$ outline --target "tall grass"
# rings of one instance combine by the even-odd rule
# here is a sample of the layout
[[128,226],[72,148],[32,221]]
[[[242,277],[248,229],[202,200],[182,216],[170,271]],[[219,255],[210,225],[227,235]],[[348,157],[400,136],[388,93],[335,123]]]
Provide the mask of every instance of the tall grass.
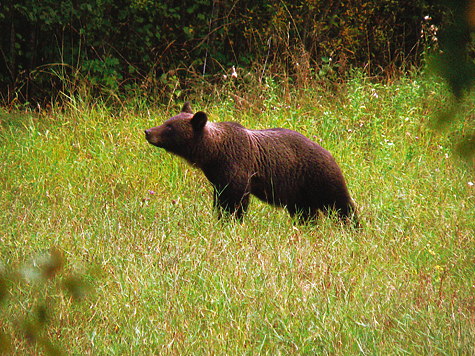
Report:
[[[415,77],[384,85],[357,76],[334,91],[315,88],[287,93],[280,85],[270,82],[258,106],[240,107],[235,96],[222,94],[213,101],[205,97],[193,101],[194,110],[205,110],[213,121],[235,120],[250,128],[283,127],[298,130],[330,150],[341,167],[361,214],[363,229],[359,232],[340,226],[335,220],[323,218],[315,225],[294,225],[286,212],[253,200],[243,223],[218,222],[211,208],[211,188],[202,174],[179,159],[145,143],[143,129],[159,124],[183,104],[178,101],[167,115],[161,108],[131,108],[111,109],[99,103],[87,103],[71,98],[69,107],[55,108],[43,114],[1,111],[0,267],[4,278],[0,282],[0,347],[16,355],[54,353],[85,355],[152,354],[465,354],[475,354],[475,313],[474,168],[453,156],[451,138],[434,133],[428,126],[434,105],[445,98],[442,87]],[[71,276],[76,276],[92,287],[81,299],[64,286]],[[50,251],[61,256],[60,270],[43,278],[46,263],[51,260]]]

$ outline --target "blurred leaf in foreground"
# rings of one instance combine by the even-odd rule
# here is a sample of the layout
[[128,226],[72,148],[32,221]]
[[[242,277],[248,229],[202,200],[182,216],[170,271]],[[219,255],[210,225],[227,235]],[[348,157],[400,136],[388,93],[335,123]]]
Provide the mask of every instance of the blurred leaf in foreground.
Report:
[[445,109],[435,117],[435,126],[440,129],[447,127],[449,123],[455,122],[459,117],[464,119],[463,136],[457,144],[456,150],[463,158],[470,159],[475,153],[475,127],[473,118],[468,114],[463,102],[467,100],[475,84],[475,64],[472,57],[474,53],[473,42],[473,37],[475,33],[475,0],[442,0],[440,4],[447,8],[448,18],[439,35],[440,51],[433,56],[431,63],[432,69],[446,81],[455,100]]

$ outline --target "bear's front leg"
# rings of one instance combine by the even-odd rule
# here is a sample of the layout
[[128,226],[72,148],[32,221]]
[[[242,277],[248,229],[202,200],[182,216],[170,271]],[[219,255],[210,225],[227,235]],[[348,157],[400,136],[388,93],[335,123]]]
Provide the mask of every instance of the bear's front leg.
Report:
[[241,220],[248,207],[250,198],[250,193],[242,189],[238,190],[229,185],[223,188],[214,187],[213,202],[213,207],[217,210],[219,220],[222,216],[222,210],[226,213],[239,220]]

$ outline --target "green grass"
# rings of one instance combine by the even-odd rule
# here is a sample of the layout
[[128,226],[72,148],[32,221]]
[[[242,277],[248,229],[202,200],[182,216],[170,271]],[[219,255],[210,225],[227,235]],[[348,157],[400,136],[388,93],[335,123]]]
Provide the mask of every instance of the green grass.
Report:
[[[0,270],[4,276],[0,283],[0,348],[15,355],[34,354],[102,355],[143,354],[276,354],[471,355],[475,353],[475,187],[474,167],[454,158],[452,138],[433,132],[428,126],[434,106],[445,99],[442,87],[415,77],[384,86],[357,77],[334,91],[314,89],[283,95],[276,84],[268,86],[263,103],[267,110],[239,110],[231,98],[223,95],[213,103],[209,98],[193,101],[194,110],[205,110],[213,121],[235,120],[250,128],[283,127],[298,130],[330,150],[342,168],[361,215],[363,229],[359,232],[340,226],[335,220],[322,218],[316,226],[294,225],[286,212],[253,200],[242,224],[217,220],[211,209],[211,187],[203,175],[180,159],[147,144],[142,131],[167,119],[164,110],[109,109],[102,105],[72,101],[69,108],[55,108],[41,115],[0,109]],[[63,256],[56,274],[42,277],[57,255]],[[81,299],[68,284],[70,280],[87,294]],[[178,101],[170,116],[183,104]]]

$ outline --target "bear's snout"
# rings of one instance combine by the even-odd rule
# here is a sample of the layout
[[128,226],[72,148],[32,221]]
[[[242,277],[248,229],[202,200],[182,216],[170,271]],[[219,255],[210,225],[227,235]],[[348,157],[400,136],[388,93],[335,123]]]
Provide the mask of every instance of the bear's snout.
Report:
[[156,145],[157,143],[157,135],[154,135],[153,130],[154,129],[148,129],[144,131],[145,133],[145,137],[147,141],[151,144]]

